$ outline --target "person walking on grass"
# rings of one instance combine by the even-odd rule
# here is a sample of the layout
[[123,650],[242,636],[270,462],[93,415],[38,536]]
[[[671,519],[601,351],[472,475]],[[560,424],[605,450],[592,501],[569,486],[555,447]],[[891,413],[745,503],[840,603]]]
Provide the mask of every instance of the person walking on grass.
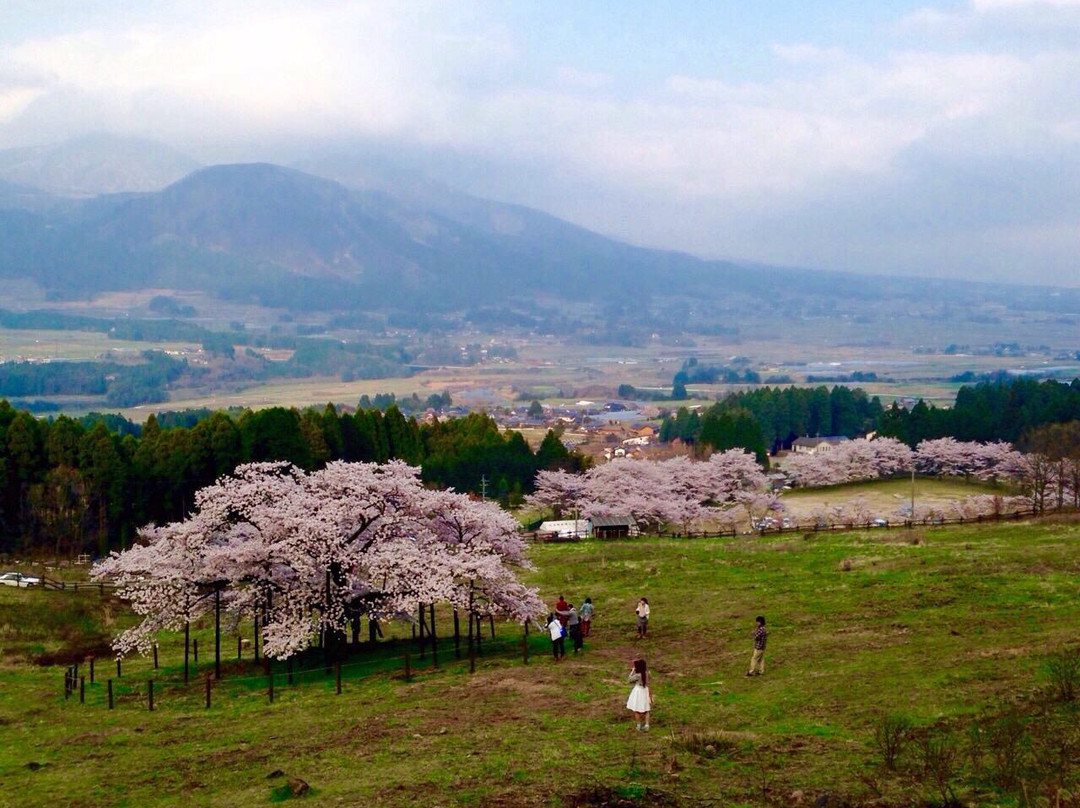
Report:
[[766,621],[764,616],[758,616],[756,619],[756,626],[752,633],[753,643],[753,651],[750,663],[750,669],[746,675],[747,677],[764,674],[764,654],[766,646],[767,636],[767,632],[765,628]]
[[635,608],[636,617],[637,635],[639,639],[646,637],[648,621],[650,614],[650,609],[647,598],[641,596]]
[[653,704],[648,682],[647,666],[645,660],[640,657],[632,660],[632,668],[629,674],[628,679],[633,685],[626,704],[627,709],[633,712],[637,720],[636,729],[649,731],[649,715]]
[[570,603],[565,610],[556,611],[555,613],[558,618],[563,624],[572,641],[573,646],[573,650],[575,654],[583,648],[582,637],[582,631],[580,623],[580,616],[574,604]]
[[586,597],[580,610],[579,615],[583,637],[588,637],[591,629],[591,623],[594,612],[594,608],[590,598]]
[[551,637],[553,657],[557,663],[565,656],[564,627],[558,618],[554,613],[549,613],[548,620],[546,627]]

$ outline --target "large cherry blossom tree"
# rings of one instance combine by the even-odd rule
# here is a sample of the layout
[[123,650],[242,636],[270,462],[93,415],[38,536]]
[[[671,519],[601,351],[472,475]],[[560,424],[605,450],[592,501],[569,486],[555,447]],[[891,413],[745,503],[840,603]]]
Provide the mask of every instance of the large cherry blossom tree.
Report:
[[220,589],[223,606],[232,613],[258,614],[264,627],[264,651],[269,657],[285,658],[309,646],[317,634],[340,636],[358,613],[379,620],[413,612],[422,604],[442,602],[474,612],[527,620],[544,609],[535,592],[518,582],[515,570],[527,563],[516,523],[496,505],[450,491],[431,491],[421,484],[418,469],[397,461],[385,464],[335,462],[311,474],[281,463],[248,464],[198,493],[193,514],[182,522],[144,529],[138,546],[112,555],[94,568],[94,576],[116,578],[121,596],[130,599],[143,621],[117,638],[116,651],[147,650],[158,628],[175,628],[207,608],[198,598],[209,585]]

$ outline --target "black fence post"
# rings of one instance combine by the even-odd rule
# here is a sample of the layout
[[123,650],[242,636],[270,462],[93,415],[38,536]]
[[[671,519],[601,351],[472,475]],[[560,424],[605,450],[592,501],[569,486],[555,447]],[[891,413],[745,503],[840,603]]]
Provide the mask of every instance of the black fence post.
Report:
[[453,609],[453,616],[454,637],[455,655],[456,659],[460,659],[461,655],[460,648],[460,635],[459,614],[457,609]]
[[153,669],[158,669],[158,645],[155,643],[153,646]]
[[151,713],[154,709],[154,682],[151,678],[148,682],[148,708]]
[[197,666],[199,657],[198,648],[198,639],[194,638],[192,641],[193,661]]
[[116,672],[117,678],[121,678],[121,658],[117,656],[116,661]]

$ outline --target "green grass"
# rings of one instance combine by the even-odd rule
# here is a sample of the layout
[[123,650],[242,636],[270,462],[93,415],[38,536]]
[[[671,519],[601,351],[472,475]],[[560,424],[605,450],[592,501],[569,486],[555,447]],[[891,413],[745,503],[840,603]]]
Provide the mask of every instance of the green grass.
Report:
[[[545,654],[545,639],[534,635],[529,666],[515,652],[484,656],[471,677],[443,640],[442,666],[403,681],[397,659],[401,646],[344,674],[344,693],[335,696],[332,678],[317,672],[290,689],[276,673],[275,704],[268,704],[262,674],[244,667],[214,689],[212,709],[202,708],[202,679],[212,641],[206,627],[199,628],[201,674],[189,689],[161,683],[154,713],[145,709],[145,679],[178,676],[177,637],[161,637],[163,671],[152,673],[146,660],[125,661],[121,701],[113,712],[105,709],[99,683],[84,704],[62,698],[62,667],[28,664],[35,647],[59,648],[82,632],[94,633],[97,595],[0,591],[0,805],[12,794],[33,795],[34,804],[102,806],[258,805],[282,798],[283,779],[266,779],[275,769],[308,782],[314,791],[298,800],[309,805],[561,806],[564,795],[596,788],[642,800],[655,791],[760,806],[763,792],[782,802],[791,791],[840,791],[862,801],[871,797],[860,776],[874,761],[870,733],[881,712],[903,713],[922,726],[974,714],[989,703],[1032,692],[1042,681],[1045,654],[1074,639],[1080,616],[1077,588],[1079,526],[1052,522],[922,530],[918,545],[894,531],[716,540],[638,540],[536,546],[532,579],[549,602],[562,592],[575,603],[590,595],[598,613],[584,654],[556,666]],[[650,734],[636,732],[625,708],[629,659],[639,651],[648,659],[657,701]],[[770,633],[765,677],[745,679],[754,615],[766,614]],[[644,594],[653,608],[648,640],[635,641],[632,606]],[[898,803],[925,795],[899,780],[888,785]],[[103,613],[113,631],[131,618],[110,608]],[[517,641],[521,629],[501,624],[500,636]],[[235,658],[234,634],[222,646]]]

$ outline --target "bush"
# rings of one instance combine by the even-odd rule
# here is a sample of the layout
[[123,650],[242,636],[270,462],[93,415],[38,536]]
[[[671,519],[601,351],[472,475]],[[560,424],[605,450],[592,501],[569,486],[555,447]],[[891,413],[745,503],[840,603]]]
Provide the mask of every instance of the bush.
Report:
[[880,715],[873,729],[873,742],[886,768],[895,771],[897,761],[909,737],[911,726],[910,720],[905,716],[897,714]]
[[1062,702],[1073,702],[1080,687],[1080,647],[1062,649],[1048,657],[1045,663],[1045,669],[1057,699]]

